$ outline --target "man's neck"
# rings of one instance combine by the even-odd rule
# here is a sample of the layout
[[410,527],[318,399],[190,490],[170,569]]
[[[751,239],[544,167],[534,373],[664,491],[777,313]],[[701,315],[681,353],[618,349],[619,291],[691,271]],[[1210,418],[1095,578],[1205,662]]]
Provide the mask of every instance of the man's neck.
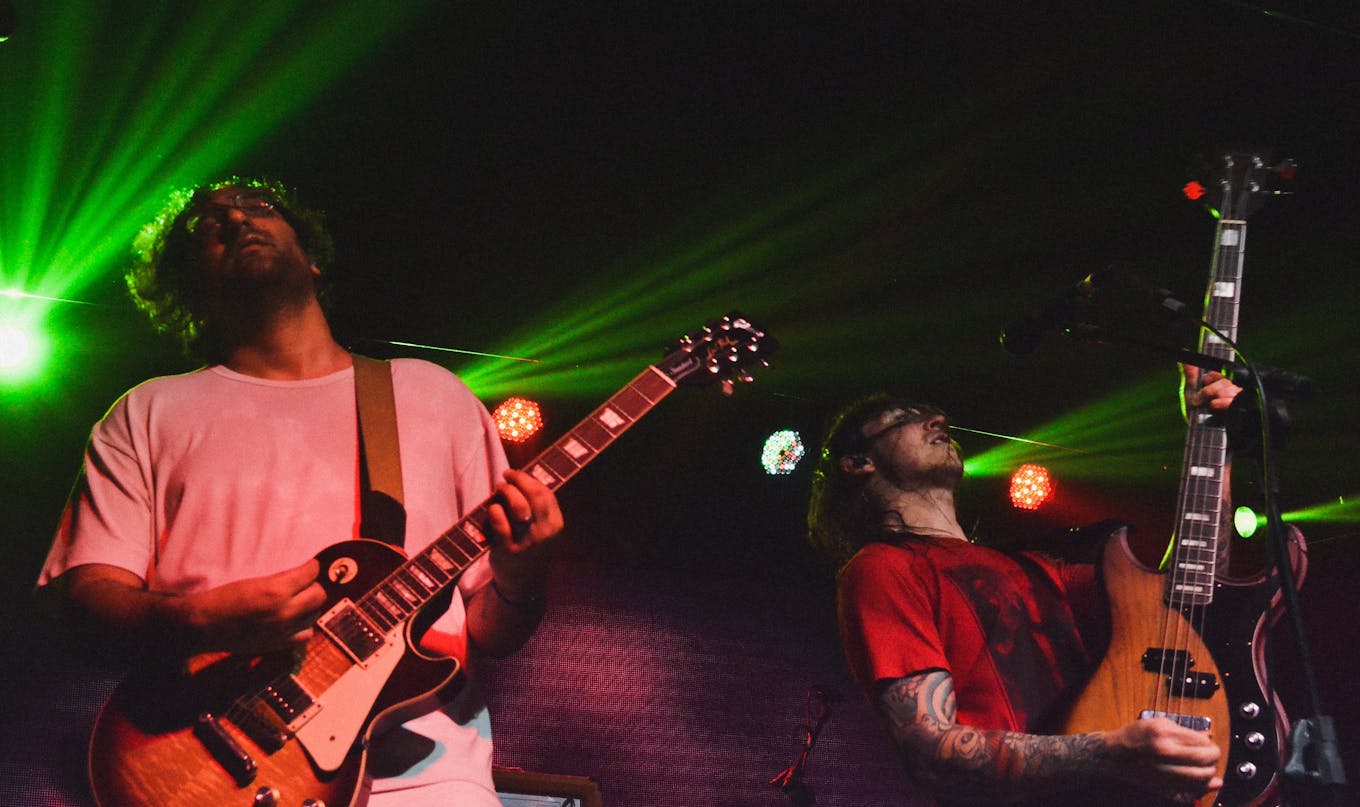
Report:
[[886,529],[908,531],[916,534],[969,540],[957,519],[953,491],[945,488],[924,488],[909,490],[894,489],[887,491],[880,491],[873,497],[878,500],[882,519],[881,526]]
[[347,351],[335,341],[319,304],[312,300],[296,310],[277,313],[258,322],[249,332],[229,341],[222,363],[229,369],[247,375],[274,380],[294,380],[321,377],[351,366],[351,359]]

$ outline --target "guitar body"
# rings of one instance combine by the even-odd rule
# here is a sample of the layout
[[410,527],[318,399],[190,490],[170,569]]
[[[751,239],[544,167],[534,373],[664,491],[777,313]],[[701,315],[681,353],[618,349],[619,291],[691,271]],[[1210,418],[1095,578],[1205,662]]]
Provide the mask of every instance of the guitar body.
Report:
[[[316,696],[309,725],[321,726],[336,739],[313,743],[315,752],[295,733],[278,743],[263,741],[250,716],[264,709],[267,697],[254,697],[261,687],[288,669],[312,691],[337,664],[350,661],[332,636],[319,628],[302,651],[250,658],[220,655],[191,659],[187,671],[135,673],[121,684],[99,715],[91,741],[88,770],[96,802],[101,807],[200,807],[204,805],[253,807],[258,793],[272,789],[280,807],[302,807],[310,799],[327,807],[346,807],[356,802],[364,776],[368,741],[377,733],[437,704],[437,694],[455,679],[459,664],[452,659],[430,658],[413,649],[414,639],[409,621],[393,629],[391,661],[352,666],[347,676]],[[331,607],[366,594],[404,563],[405,555],[388,544],[358,539],[334,545],[320,552],[321,579]],[[212,733],[198,726],[198,716],[205,712],[217,716]],[[242,754],[254,769],[247,782]],[[315,754],[327,756],[325,766],[318,765]]]
[[[1124,530],[1111,537],[1101,560],[1101,580],[1109,603],[1111,636],[1109,649],[1075,700],[1062,733],[1080,733],[1114,729],[1135,719],[1148,708],[1211,721],[1207,732],[1222,751],[1219,772],[1225,783],[1220,791],[1208,793],[1195,803],[1197,807],[1260,807],[1278,803],[1278,779],[1287,731],[1285,714],[1267,684],[1265,663],[1266,631],[1279,615],[1279,585],[1274,573],[1244,580],[1218,579],[1212,603],[1196,610],[1197,631],[1184,612],[1163,605],[1166,576],[1139,563],[1130,550]],[[1189,664],[1177,666],[1176,673],[1213,676],[1219,685],[1212,693],[1196,690],[1168,693],[1168,670],[1147,670],[1145,653],[1172,645],[1188,652]],[[1148,794],[1131,788],[1129,793],[1101,792],[1100,804],[1149,806],[1158,802]],[[1300,579],[1303,571],[1301,535],[1291,535],[1291,550]]]

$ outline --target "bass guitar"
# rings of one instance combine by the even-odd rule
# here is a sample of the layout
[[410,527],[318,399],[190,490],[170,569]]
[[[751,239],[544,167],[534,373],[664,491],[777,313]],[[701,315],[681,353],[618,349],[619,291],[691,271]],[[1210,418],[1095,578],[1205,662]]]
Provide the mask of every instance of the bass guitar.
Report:
[[[1228,445],[1226,430],[1215,416],[1203,411],[1190,414],[1172,545],[1160,572],[1141,564],[1131,553],[1126,532],[1116,533],[1105,548],[1099,570],[1110,607],[1111,642],[1108,651],[1079,695],[1062,731],[1072,734],[1117,728],[1136,718],[1166,717],[1183,726],[1208,733],[1221,750],[1222,789],[1200,797],[1195,807],[1262,807],[1279,803],[1279,778],[1287,732],[1284,712],[1269,686],[1266,667],[1266,632],[1280,614],[1279,582],[1274,569],[1236,580],[1228,574],[1229,537],[1226,528]],[[1226,157],[1211,273],[1200,339],[1200,352],[1226,363],[1233,360],[1228,340],[1236,341],[1247,217],[1267,188],[1267,170],[1257,157]],[[1155,804],[1147,794],[1101,794],[1101,804]],[[1295,532],[1292,549],[1297,573],[1302,577],[1302,539]]]
[[[363,784],[370,740],[387,728],[433,708],[458,677],[456,660],[426,656],[417,649],[424,608],[488,550],[488,499],[413,558],[380,541],[356,540],[335,544],[317,555],[328,603],[311,640],[297,650],[252,657],[214,653],[190,659],[183,670],[134,672],[116,689],[96,721],[89,751],[89,777],[99,807],[345,807],[355,804]],[[551,489],[557,489],[677,387],[722,383],[729,392],[733,379],[750,380],[748,368],[763,363],[778,343],[735,311],[682,338],[660,362],[649,367],[524,468]]]

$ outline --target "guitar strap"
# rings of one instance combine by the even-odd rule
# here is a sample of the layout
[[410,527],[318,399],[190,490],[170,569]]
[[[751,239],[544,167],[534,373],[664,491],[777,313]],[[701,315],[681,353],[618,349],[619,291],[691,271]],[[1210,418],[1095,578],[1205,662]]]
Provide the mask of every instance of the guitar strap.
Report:
[[399,547],[404,545],[406,517],[404,504],[396,414],[390,362],[353,354],[353,360],[359,430],[360,471],[360,537],[386,542]]

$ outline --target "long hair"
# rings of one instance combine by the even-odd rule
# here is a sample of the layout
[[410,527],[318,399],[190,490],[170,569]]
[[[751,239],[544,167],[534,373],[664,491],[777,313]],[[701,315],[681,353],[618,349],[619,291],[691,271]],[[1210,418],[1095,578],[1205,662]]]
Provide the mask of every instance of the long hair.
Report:
[[[154,328],[177,339],[188,356],[198,359],[215,359],[213,341],[205,326],[204,278],[198,260],[197,242],[186,226],[199,205],[212,193],[223,188],[237,188],[256,191],[268,197],[295,232],[299,243],[309,259],[321,269],[325,278],[334,256],[333,241],[325,226],[323,212],[300,205],[294,192],[280,182],[262,178],[248,179],[234,176],[196,188],[174,190],[156,217],[142,228],[133,241],[133,260],[124,277],[135,304],[148,315]],[[325,287],[318,285],[318,299],[326,301]]]
[[845,473],[841,467],[842,458],[865,451],[869,447],[861,431],[865,424],[892,409],[905,407],[901,400],[883,393],[875,393],[849,404],[833,418],[823,443],[814,472],[807,519],[809,542],[839,567],[864,545],[876,539],[880,530],[878,513],[865,496],[865,479]]

